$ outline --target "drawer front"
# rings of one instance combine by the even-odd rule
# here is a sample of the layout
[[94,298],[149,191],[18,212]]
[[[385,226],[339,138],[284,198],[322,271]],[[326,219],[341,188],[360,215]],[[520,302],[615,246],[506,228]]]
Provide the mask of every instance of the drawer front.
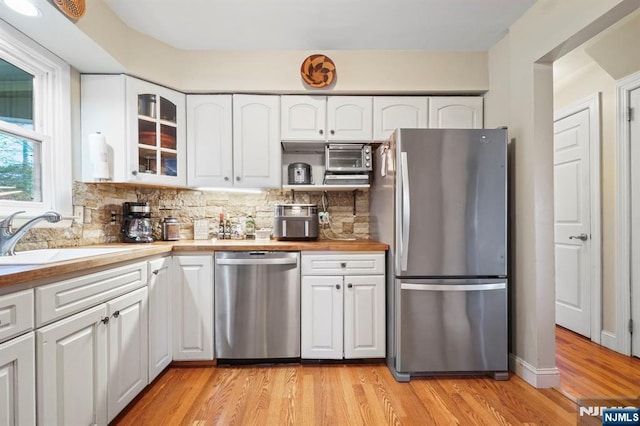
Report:
[[7,340],[26,331],[33,329],[34,323],[33,313],[34,305],[34,301],[33,290],[31,289],[0,296],[0,342]]
[[50,322],[80,311],[141,287],[147,285],[147,262],[145,261],[82,276],[35,288],[36,314],[36,326],[39,327]]
[[325,254],[321,254],[317,252],[302,252],[301,261],[301,267],[302,275],[381,275],[385,273],[385,257],[384,252],[362,252],[358,253],[348,252],[329,252]]

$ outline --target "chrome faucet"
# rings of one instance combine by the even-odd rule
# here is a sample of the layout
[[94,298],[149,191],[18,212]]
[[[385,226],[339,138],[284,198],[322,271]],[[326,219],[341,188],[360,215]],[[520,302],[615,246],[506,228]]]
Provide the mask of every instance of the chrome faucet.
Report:
[[25,212],[23,211],[18,211],[5,218],[0,224],[0,256],[10,256],[15,255],[15,246],[28,230],[32,228],[36,223],[42,220],[46,220],[52,223],[59,222],[62,218],[60,214],[54,211],[49,211],[33,218],[27,222],[15,232],[13,231],[12,226],[13,218],[18,215]]

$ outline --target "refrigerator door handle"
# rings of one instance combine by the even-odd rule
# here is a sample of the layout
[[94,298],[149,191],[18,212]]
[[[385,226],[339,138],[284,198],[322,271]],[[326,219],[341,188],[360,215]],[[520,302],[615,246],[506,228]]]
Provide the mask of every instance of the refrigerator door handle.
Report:
[[409,232],[410,228],[410,195],[409,186],[408,169],[407,152],[401,152],[401,166],[402,188],[402,214],[401,244],[401,270],[403,271],[407,270],[408,258]]
[[401,283],[401,289],[404,290],[438,291],[473,291],[496,290],[506,289],[506,283],[502,282],[500,283],[472,284],[473,285],[455,284],[419,284]]

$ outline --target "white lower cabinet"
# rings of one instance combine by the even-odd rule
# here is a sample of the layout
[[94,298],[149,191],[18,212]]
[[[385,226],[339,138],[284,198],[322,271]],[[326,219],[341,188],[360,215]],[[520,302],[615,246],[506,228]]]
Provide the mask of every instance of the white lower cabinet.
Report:
[[108,354],[109,372],[107,384],[108,392],[108,423],[148,385],[148,317],[147,307],[148,289],[144,287],[117,298],[107,303],[107,314],[109,318],[108,331]]
[[108,321],[106,304],[102,304],[42,328],[36,331],[37,351],[37,407],[39,425],[107,425],[107,333]]
[[147,287],[136,290],[36,330],[37,364],[37,394],[38,424],[105,425],[115,417],[148,383],[147,300]]
[[301,357],[307,359],[380,358],[386,355],[385,337],[385,294],[384,253],[354,254],[310,254],[302,252],[301,307]]
[[36,399],[35,378],[35,341],[33,331],[0,344],[0,425],[34,425],[36,421],[36,414],[35,403]]
[[172,329],[173,325],[172,320],[173,304],[171,283],[172,279],[172,257],[167,257],[149,261],[149,282],[148,286],[149,292],[148,314],[149,320],[148,328],[149,334],[149,382],[153,381],[172,361]]
[[213,360],[213,266],[213,255],[180,255],[173,257],[174,265],[174,278],[173,297],[174,311],[173,360]]

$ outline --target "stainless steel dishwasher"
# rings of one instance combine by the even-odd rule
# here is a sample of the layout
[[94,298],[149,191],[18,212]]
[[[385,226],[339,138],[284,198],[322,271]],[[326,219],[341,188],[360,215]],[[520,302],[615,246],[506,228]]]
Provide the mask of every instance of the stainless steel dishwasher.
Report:
[[215,252],[215,352],[218,362],[229,360],[257,360],[295,358],[300,358],[300,291],[299,252],[268,252]]

